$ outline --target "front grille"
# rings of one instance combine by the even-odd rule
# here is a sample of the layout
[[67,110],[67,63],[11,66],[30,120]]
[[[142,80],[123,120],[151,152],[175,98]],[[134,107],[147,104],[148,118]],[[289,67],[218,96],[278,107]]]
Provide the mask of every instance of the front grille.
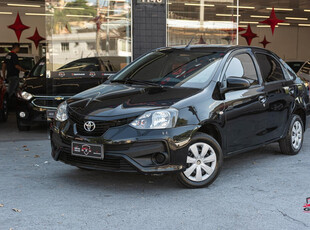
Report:
[[55,108],[55,110],[62,101],[63,103],[63,100],[56,100],[53,98],[48,99],[44,98],[36,98],[32,101],[33,105],[34,105],[38,107],[47,108]]
[[72,122],[76,124],[77,131],[80,135],[87,136],[102,136],[109,128],[123,125],[128,124],[133,121],[136,117],[121,119],[108,121],[96,120],[86,120],[88,121],[92,121],[95,123],[96,127],[94,131],[89,132],[84,129],[84,123],[87,121],[83,119],[83,117],[75,113],[70,109],[68,109],[68,114],[69,118]]
[[120,157],[104,156],[106,157],[102,160],[83,157],[81,157],[72,155],[70,154],[68,149],[68,151],[62,151],[59,157],[59,160],[65,163],[78,166],[82,166],[95,168],[103,170],[120,171],[132,172],[136,172],[135,168],[134,168],[124,159]]

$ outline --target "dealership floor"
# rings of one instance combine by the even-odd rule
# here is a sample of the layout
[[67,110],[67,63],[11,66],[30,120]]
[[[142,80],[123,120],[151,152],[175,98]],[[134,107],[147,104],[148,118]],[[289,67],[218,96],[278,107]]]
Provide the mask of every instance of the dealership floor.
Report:
[[[218,179],[208,188],[192,190],[182,188],[176,184],[171,176],[147,176],[135,174],[108,173],[93,171],[85,171],[54,161],[50,155],[50,149],[46,127],[38,127],[28,133],[20,133],[7,124],[0,124],[0,205],[0,229],[81,229],[241,229],[310,229],[310,213],[303,212],[303,206],[310,195],[310,182],[309,178],[310,162],[310,131],[306,133],[303,150],[296,156],[285,156],[280,154],[277,144],[272,145],[225,160],[222,172]],[[9,124],[15,124],[14,117],[10,116]]]

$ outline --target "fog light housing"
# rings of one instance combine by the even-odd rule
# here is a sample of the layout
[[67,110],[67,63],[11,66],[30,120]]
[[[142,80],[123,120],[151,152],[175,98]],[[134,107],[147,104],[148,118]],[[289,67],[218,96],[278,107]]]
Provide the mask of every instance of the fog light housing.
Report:
[[26,117],[26,113],[22,111],[19,113],[20,118],[25,118]]
[[168,157],[167,153],[161,152],[157,153],[153,154],[153,155],[152,159],[155,164],[159,165],[163,164],[167,161]]

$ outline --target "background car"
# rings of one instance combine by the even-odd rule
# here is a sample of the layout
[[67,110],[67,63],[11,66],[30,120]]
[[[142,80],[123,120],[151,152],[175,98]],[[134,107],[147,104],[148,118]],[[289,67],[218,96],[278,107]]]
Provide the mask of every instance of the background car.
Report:
[[273,53],[262,48],[230,46],[200,46],[161,48],[148,53],[130,64],[104,84],[77,94],[59,105],[51,130],[52,158],[80,168],[112,171],[137,172],[153,174],[175,172],[178,181],[185,186],[192,188],[204,187],[212,183],[219,174],[224,158],[274,142],[279,142],[280,148],[283,154],[294,155],[300,151],[303,143],[304,132],[308,123],[307,119],[310,111],[306,107],[310,100],[304,84],[286,63]]
[[46,122],[48,118],[52,118],[55,114],[58,105],[68,98],[80,92],[103,83],[110,76],[116,72],[118,67],[113,66],[109,59],[101,57],[94,57],[92,58],[85,58],[76,60],[65,65],[54,72],[46,76],[46,59],[42,58],[32,70],[28,76],[24,78],[24,82],[17,96],[16,107],[16,113],[18,129],[22,131],[26,131],[30,129],[31,126],[36,124]]
[[291,68],[296,74],[300,69],[304,63],[304,61],[286,61],[286,62]]
[[8,118],[8,95],[7,91],[6,86],[3,79],[0,76],[0,121],[6,121]]

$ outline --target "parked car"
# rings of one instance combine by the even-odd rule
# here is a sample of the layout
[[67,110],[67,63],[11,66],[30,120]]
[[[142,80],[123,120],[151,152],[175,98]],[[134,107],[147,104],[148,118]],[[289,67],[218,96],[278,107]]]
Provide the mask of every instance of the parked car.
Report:
[[47,119],[53,117],[58,105],[66,99],[80,92],[100,84],[107,80],[108,77],[118,71],[118,66],[113,66],[108,59],[105,62],[102,57],[95,57],[91,58],[84,58],[69,63],[60,68],[47,77],[46,74],[46,61],[43,57],[36,65],[25,79],[17,98],[16,114],[18,129],[22,131],[28,131],[32,125],[44,122],[46,123]]
[[296,74],[300,69],[304,63],[304,61],[286,61],[286,62],[291,68]]
[[292,155],[297,154],[302,147],[304,132],[307,126],[307,115],[306,104],[309,100],[304,83],[298,78],[288,65],[272,52],[260,48],[231,46],[193,46],[189,47],[161,48],[148,53],[132,63],[113,77],[109,82],[77,94],[59,105],[55,119],[51,125],[52,158],[80,168],[124,172],[137,172],[153,174],[175,172],[178,180],[185,186],[193,188],[206,186],[212,183],[219,174],[223,162],[223,158],[274,142],[279,142],[282,153]]
[[0,122],[3,122],[7,120],[8,118],[8,95],[6,87],[4,80],[0,77]]

